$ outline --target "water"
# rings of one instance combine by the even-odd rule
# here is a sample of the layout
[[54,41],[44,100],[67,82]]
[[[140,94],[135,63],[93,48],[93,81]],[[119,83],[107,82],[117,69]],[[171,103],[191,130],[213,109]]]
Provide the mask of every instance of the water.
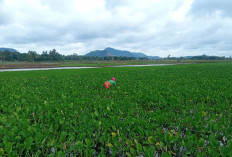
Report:
[[[14,69],[0,69],[0,72],[15,71],[26,71],[41,70],[51,70],[66,69],[80,69],[95,68],[103,68],[101,67],[58,67],[54,68],[30,68]],[[162,66],[171,65],[175,65],[173,64],[148,64],[146,65],[127,65],[111,66],[106,66],[109,67],[136,67],[151,66]]]
[[99,68],[97,67],[59,67],[55,68],[30,68],[16,69],[0,69],[0,72],[13,71],[27,71],[42,70],[51,70],[66,69],[79,69],[94,68]]

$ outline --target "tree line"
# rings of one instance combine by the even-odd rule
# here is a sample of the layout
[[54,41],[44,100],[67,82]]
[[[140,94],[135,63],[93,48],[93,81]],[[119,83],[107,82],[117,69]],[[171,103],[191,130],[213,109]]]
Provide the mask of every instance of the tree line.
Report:
[[33,61],[31,62],[40,61],[57,61],[64,60],[64,56],[60,54],[54,49],[48,52],[46,51],[43,51],[41,55],[34,51],[29,50],[28,53],[24,53],[14,52],[7,50],[0,52],[0,60],[3,61]]
[[231,57],[229,58],[224,57],[226,56],[219,57],[221,56],[208,56],[204,54],[205,55],[197,56],[192,57],[192,59],[199,60],[224,60],[231,59]]
[[167,57],[163,59],[174,60],[182,60],[186,59],[195,60],[231,60],[231,56],[228,58],[227,58],[224,56],[220,57],[222,56],[208,56],[204,54],[204,55],[197,56],[187,57],[170,57],[170,55]]
[[[102,57],[96,56],[88,56],[78,55],[75,53],[71,55],[66,55],[66,56],[59,53],[54,49],[53,50],[47,51],[43,51],[42,54],[39,54],[35,51],[33,51],[29,50],[28,53],[22,53],[10,51],[8,50],[0,51],[0,60],[1,62],[6,61],[28,61],[32,62],[45,61],[66,61],[85,60],[150,60],[152,59],[147,57],[137,58],[133,57],[111,56]],[[166,58],[163,59],[174,60],[182,60],[186,59],[195,60],[231,60],[231,57],[227,58],[223,56],[224,57],[216,56],[208,56],[204,54],[205,55],[198,56],[194,56],[189,58],[181,57],[170,57],[170,55]]]
[[[71,55],[66,55],[66,56],[59,53],[54,49],[50,51],[43,51],[42,54],[39,54],[35,51],[33,51],[29,50],[28,53],[24,53],[14,52],[8,50],[2,51],[0,51],[0,60],[1,62],[6,61],[28,61],[32,62],[45,61],[62,61],[87,60],[134,60],[137,58],[131,57],[124,57],[110,56],[104,57],[92,56],[88,56],[78,55],[75,53]],[[147,58],[139,58],[139,60],[144,60]]]

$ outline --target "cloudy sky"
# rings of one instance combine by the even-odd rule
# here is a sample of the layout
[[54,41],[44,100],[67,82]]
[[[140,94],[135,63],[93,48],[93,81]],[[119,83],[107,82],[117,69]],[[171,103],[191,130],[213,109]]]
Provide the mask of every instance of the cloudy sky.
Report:
[[81,55],[97,49],[101,50],[107,47],[112,47],[118,49],[144,53],[148,55],[166,57],[170,54],[171,56],[204,55],[232,56],[232,12],[231,8],[232,4],[232,0],[225,0],[221,1],[217,0],[0,0],[0,47],[7,47],[14,48],[23,53],[33,50],[40,54],[44,51],[55,49],[60,53],[66,55],[74,53]]

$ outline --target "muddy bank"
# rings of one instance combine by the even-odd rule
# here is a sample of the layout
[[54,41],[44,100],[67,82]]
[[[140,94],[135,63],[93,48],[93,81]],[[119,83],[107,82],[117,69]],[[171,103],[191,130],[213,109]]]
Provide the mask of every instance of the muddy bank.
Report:
[[19,69],[34,68],[54,68],[60,66],[60,63],[15,63],[13,64],[10,63],[6,64],[0,64],[0,69]]
[[96,67],[57,67],[53,68],[26,68],[22,69],[24,68],[18,69],[0,69],[0,72],[13,71],[27,71],[42,70],[52,70],[67,69],[79,69],[94,68],[98,68]]
[[[94,68],[103,68],[101,67],[53,67],[49,68],[28,68],[12,69],[0,69],[0,72],[11,71],[26,71],[41,70],[51,70],[66,69],[79,69]],[[107,67],[135,67],[150,66],[163,66],[172,65],[176,65],[174,64],[148,64],[146,65],[128,65],[112,66],[104,66]]]

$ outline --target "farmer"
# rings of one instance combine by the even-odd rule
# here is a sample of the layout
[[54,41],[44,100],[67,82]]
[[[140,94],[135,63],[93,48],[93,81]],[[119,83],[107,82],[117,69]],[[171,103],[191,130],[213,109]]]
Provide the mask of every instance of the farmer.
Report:
[[107,81],[104,83],[104,87],[109,90],[110,89],[110,85],[114,85],[116,88],[116,85],[115,78],[110,79],[112,80]]

